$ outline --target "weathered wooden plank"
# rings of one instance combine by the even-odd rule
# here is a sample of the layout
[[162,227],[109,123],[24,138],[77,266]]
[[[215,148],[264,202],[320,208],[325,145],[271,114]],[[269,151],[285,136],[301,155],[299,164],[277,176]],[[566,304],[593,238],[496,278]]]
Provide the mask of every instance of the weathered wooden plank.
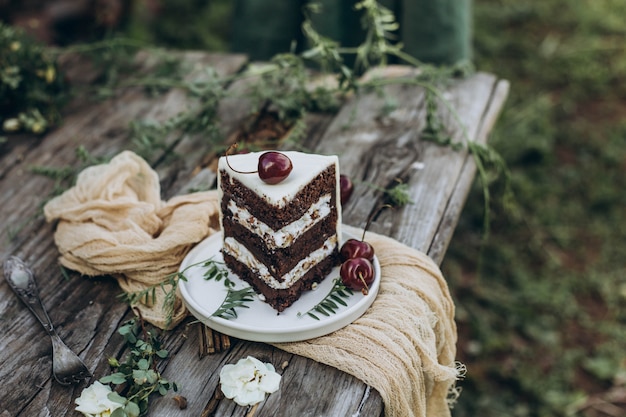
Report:
[[[184,134],[177,132],[168,139],[168,146],[163,151],[156,154],[150,162],[157,171],[162,184],[163,196],[166,199],[179,192],[182,186],[187,183],[196,170],[201,166],[208,153],[214,152],[215,143],[224,143],[226,138],[234,132],[241,123],[243,119],[249,115],[249,107],[245,101],[233,96],[242,87],[236,82],[227,89],[227,97],[221,101],[217,111],[217,119],[219,123],[219,136],[213,139],[197,134]],[[207,63],[197,58],[195,74],[192,78],[201,81],[207,81],[211,75],[206,72],[206,65],[210,66],[215,70],[217,77],[224,78],[241,70],[246,62],[246,57],[242,55],[211,55],[212,59]],[[169,116],[165,117],[159,116],[156,120],[161,122],[183,110],[194,112],[200,109],[200,105],[197,100],[190,98],[180,91],[182,103],[175,102],[167,104]]]
[[[51,180],[30,173],[29,166],[77,166],[75,150],[81,144],[95,156],[111,156],[129,147],[127,130],[129,121],[150,118],[163,120],[177,113],[182,107],[195,105],[181,91],[173,90],[159,97],[147,97],[140,88],[127,88],[105,102],[84,102],[71,106],[62,126],[42,138],[25,136],[23,141],[4,145],[0,157],[0,213],[4,226],[0,232],[0,253],[3,259],[11,253],[25,258],[42,278],[40,289],[61,336],[80,354],[97,377],[108,373],[107,356],[121,357],[125,354],[122,338],[115,332],[121,323],[133,315],[128,308],[114,297],[120,292],[113,280],[108,278],[89,280],[70,272],[70,281],[61,277],[56,260],[58,254],[52,238],[54,227],[45,223],[38,214],[41,201],[50,192]],[[297,145],[314,152],[340,154],[342,171],[358,180],[357,188],[344,213],[345,223],[362,226],[376,204],[385,201],[376,187],[389,187],[397,176],[409,184],[412,190],[432,181],[436,201],[424,199],[399,211],[383,213],[372,228],[440,255],[444,252],[473,175],[471,161],[466,152],[451,155],[451,150],[419,140],[425,112],[423,91],[416,87],[388,86],[382,96],[375,94],[355,98],[347,103],[336,118],[328,115],[310,115],[306,140]],[[274,364],[284,374],[281,389],[255,410],[255,417],[279,415],[346,415],[379,416],[383,408],[380,395],[355,378],[330,367],[288,354],[269,345],[233,340],[230,350],[199,358],[197,333],[189,319],[173,331],[165,334],[165,344],[172,354],[161,366],[166,377],[179,383],[189,402],[188,410],[178,410],[170,396],[155,399],[151,407],[155,415],[181,416],[202,415],[211,409],[215,415],[244,416],[249,410],[215,397],[218,373],[223,365],[251,355]],[[61,387],[51,379],[50,345],[44,332],[2,281],[0,289],[0,384],[17,388],[0,394],[0,411],[13,416],[50,415],[58,416],[73,415],[73,401],[86,383],[70,388]],[[209,150],[203,137],[173,135],[166,140],[167,150],[155,153],[150,160],[163,179],[162,188],[164,198],[190,190],[214,186],[215,174],[207,168]],[[469,126],[470,138],[486,137],[506,95],[502,87],[493,87],[495,77],[479,75],[453,85],[448,92],[452,104]],[[250,109],[245,99],[239,97],[223,102],[220,111],[223,122],[222,133],[226,138],[236,129]],[[191,62],[219,67],[222,75],[238,71],[244,61],[241,56],[209,56],[193,53],[184,56]],[[431,221],[405,236],[406,225],[423,217]],[[94,75],[88,71],[75,71],[77,82],[89,83]],[[163,158],[169,150],[183,156],[177,160]],[[412,210],[431,205],[419,216],[413,217]],[[445,111],[441,114],[448,126],[455,126]],[[444,172],[455,171],[457,176],[445,177]],[[13,226],[18,233],[9,233],[7,226]],[[451,131],[458,140],[460,131]]]
[[[463,162],[463,166],[454,189],[443,214],[439,227],[434,236],[431,244],[427,252],[432,259],[439,264],[442,262],[455,229],[475,177],[476,169],[476,165],[472,155],[467,155]],[[492,95],[479,124],[475,139],[476,143],[486,144],[489,135],[503,107],[509,92],[509,82],[505,80],[498,80],[494,87]]]
[[[187,397],[189,407],[185,410],[178,410],[168,397],[156,398],[151,407],[155,410],[166,410],[169,417],[200,415],[213,395],[219,380],[219,372],[224,364],[231,363],[249,355],[273,364],[279,373],[283,374],[280,390],[268,397],[267,401],[260,405],[256,411],[255,416],[300,415],[323,416],[354,415],[360,407],[368,413],[363,415],[380,415],[382,404],[379,396],[353,377],[330,367],[285,352],[265,344],[239,341],[234,339],[231,350],[197,359],[197,331],[186,331],[186,341],[175,354],[168,364],[164,374],[169,380],[182,381],[183,394]],[[214,401],[216,415],[246,416],[247,411],[245,407],[233,407],[233,401],[224,400]],[[292,395],[298,395],[299,399],[293,402]],[[310,401],[306,399],[307,395],[314,398]],[[194,381],[191,385],[183,382]],[[342,397],[344,401],[336,401]],[[367,404],[368,399],[372,404]]]
[[[205,359],[198,361],[188,361],[192,351],[197,350],[198,342],[196,332],[187,332],[187,340],[181,348],[184,354],[177,353],[176,358],[181,357],[180,361],[174,360],[167,364],[166,377],[172,380],[193,380],[202,382],[194,387],[185,387],[185,393],[188,397],[188,409],[179,411],[165,398],[155,399],[153,409],[166,410],[169,417],[183,417],[189,415],[201,415],[207,405],[202,402],[212,397],[219,380],[217,374],[223,365],[249,355],[273,363],[277,369],[285,362],[289,362],[289,368],[284,377],[283,386],[290,386],[287,390],[281,390],[270,397],[255,410],[256,417],[283,415],[323,416],[352,415],[361,410],[363,416],[379,416],[382,412],[382,401],[379,394],[355,378],[336,369],[288,354],[269,345],[254,343],[236,342],[232,350],[212,355],[210,363]],[[331,115],[312,114],[307,116],[307,131],[306,138],[298,144],[298,148],[313,151],[332,119]],[[205,168],[181,188],[183,192],[192,188],[211,188],[215,186],[216,176],[212,170]],[[217,415],[245,416],[247,412],[246,408],[234,407],[232,402],[214,398],[211,402]],[[288,396],[295,392],[315,393],[315,397],[322,400],[308,401],[304,399],[294,402]],[[288,382],[292,375],[299,375],[297,384]],[[238,100],[245,110],[249,108],[243,100]],[[338,392],[343,393],[339,397],[351,400],[338,401]],[[287,143],[285,148],[294,148],[294,144]],[[236,118],[235,113],[231,113],[231,118]]]
[[[130,317],[128,307],[115,299],[120,290],[111,278],[90,282],[71,273],[72,281],[63,280],[56,260],[58,253],[52,238],[53,226],[45,224],[40,212],[41,205],[50,191],[52,180],[30,173],[30,166],[49,166],[54,167],[77,166],[75,149],[81,144],[95,156],[111,156],[128,147],[127,139],[129,122],[146,116],[171,117],[184,107],[186,96],[175,89],[156,99],[148,97],[139,88],[129,88],[105,102],[89,102],[68,107],[74,110],[65,116],[63,125],[42,138],[27,136],[20,142],[4,145],[0,166],[0,212],[4,226],[0,232],[0,253],[4,260],[10,253],[23,256],[43,279],[40,286],[44,303],[50,307],[50,316],[67,344],[81,354],[97,376],[108,373],[107,356],[119,356],[122,340],[110,339],[122,321]],[[8,391],[0,402],[11,414],[36,415],[44,408],[54,415],[63,415],[78,394],[73,391],[59,389],[56,383],[51,383],[51,351],[49,338],[30,314],[12,293],[5,281],[1,280],[0,291],[2,295],[0,331],[4,336],[0,341],[0,381],[18,389]],[[209,56],[205,54],[191,54],[191,58],[205,65],[217,65],[219,74],[224,75],[237,71],[246,60],[243,56]],[[37,365],[24,367],[24,363]]]
[[[434,144],[427,144],[420,160],[423,165],[418,174],[407,180],[411,199],[416,203],[404,208],[398,217],[401,227],[397,226],[393,233],[394,237],[410,246],[427,252],[438,228],[446,206],[451,196],[468,152],[466,148],[455,152]],[[447,99],[453,110],[442,109],[441,113],[446,127],[451,129],[450,133],[455,142],[474,141],[483,112],[489,101],[496,79],[492,76],[479,73],[452,86]]]
[[[318,150],[323,153],[339,154],[341,170],[352,177],[356,183],[353,199],[344,209],[344,223],[362,227],[373,212],[386,201],[380,190],[393,186],[397,179],[407,184],[412,203],[400,209],[383,211],[372,224],[371,230],[391,236],[408,245],[424,252],[428,252],[461,172],[464,161],[468,155],[467,149],[453,151],[448,147],[420,140],[420,132],[424,129],[426,112],[424,91],[420,86],[391,85],[384,88],[384,95],[373,93],[360,97],[355,97],[341,111],[330,127]],[[468,78],[451,83],[442,94],[446,101],[440,105],[439,114],[454,141],[475,140],[483,113],[489,105],[496,80],[493,76],[481,72]],[[397,108],[384,115],[385,99],[389,97],[394,98]]]
[[[20,180],[26,183],[28,187],[20,189],[10,188],[10,192],[1,194],[6,198],[4,209],[8,214],[15,214],[17,219],[24,215],[24,211],[16,210],[17,206],[37,207],[51,180],[36,176],[22,167],[29,165],[70,166],[75,164],[75,150],[79,143],[95,155],[110,156],[126,146],[125,137],[130,120],[152,117],[162,120],[175,114],[185,103],[181,92],[173,91],[161,97],[155,105],[154,99],[147,99],[136,89],[131,89],[103,103],[95,103],[67,116],[63,126],[46,137],[36,147],[16,146],[23,164],[13,171],[8,166],[4,184],[11,185]],[[28,392],[16,391],[12,403],[18,405],[26,398],[35,398],[24,410],[28,415],[34,414],[35,410],[46,409],[54,415],[62,415],[67,403],[77,396],[77,392],[59,391],[54,383],[50,383],[50,352],[39,349],[32,356],[46,360],[39,369],[43,375],[40,383],[29,386]],[[93,358],[86,358],[86,362],[97,364],[96,375],[106,373],[106,357],[120,355],[120,339],[115,340],[114,332],[124,315],[128,316],[127,307],[120,303],[115,303],[113,296],[120,291],[110,279],[109,288],[99,293],[110,305],[101,308],[90,316],[102,320],[104,315],[114,320],[108,324],[106,333],[101,330],[83,338],[85,343],[98,336],[99,341],[92,341],[102,346]],[[52,227],[43,223],[39,216],[35,224],[21,230],[14,246],[26,253],[37,256],[39,251],[30,246],[48,242],[43,252],[47,257],[46,263],[55,264],[56,250],[51,240]],[[25,319],[30,321],[28,337],[41,333],[27,311],[20,306],[12,305],[20,317],[13,324]],[[57,287],[50,288],[47,283],[42,287],[46,293],[67,300],[75,298],[90,299],[86,293],[68,295]],[[197,341],[176,340],[169,347],[176,349],[197,349]],[[229,113],[224,118],[234,120],[228,128],[231,132],[247,109],[239,105],[240,114]],[[90,311],[82,304],[75,304],[76,310],[67,310],[68,317],[76,316],[77,311]],[[192,158],[186,158],[191,167],[203,154],[197,151]],[[1,350],[18,361],[29,360],[27,356],[12,356],[6,347]],[[189,380],[189,375],[174,372],[175,380]],[[30,230],[44,230],[43,235],[33,239]],[[268,346],[263,346],[268,353],[286,355]],[[4,369],[11,370],[18,368],[16,363],[6,363]],[[205,362],[217,367],[222,363],[208,358]],[[25,378],[23,374],[14,373],[15,382]],[[72,282],[73,287],[89,291],[89,284],[78,287]],[[14,251],[14,247],[3,248],[6,254]],[[168,166],[164,161],[157,161],[157,166]],[[233,407],[227,401],[220,407]],[[32,197],[25,205],[25,195]],[[32,217],[37,216],[37,210],[32,210]],[[165,194],[173,187],[164,187]],[[19,334],[13,329],[8,329],[13,334]],[[70,336],[68,344],[74,347]],[[20,338],[15,346],[23,344]],[[111,351],[108,355],[102,355],[106,350]],[[85,326],[77,320],[76,325]],[[242,343],[239,350],[246,349]],[[54,404],[65,404],[59,408]],[[41,344],[31,345],[41,348]],[[12,311],[8,316],[15,317]],[[178,366],[168,367],[175,370]],[[210,389],[214,391],[215,383]],[[14,163],[6,165],[18,166]],[[13,205],[9,199],[13,197]]]
[[[86,279],[73,274],[70,280],[64,279],[56,264],[52,251],[48,250],[46,255],[39,256],[34,250],[34,257],[27,258],[34,269],[44,304],[48,308],[50,317],[60,335],[72,349],[76,351],[88,364],[100,364],[107,352],[100,349],[91,349],[90,346],[106,346],[110,337],[115,331],[128,308],[119,303],[111,304],[111,297],[120,292],[117,286],[110,280],[96,280],[87,284]],[[2,321],[0,321],[0,331],[3,335],[2,342],[2,361],[0,367],[0,381],[12,390],[5,390],[2,405],[14,416],[33,399],[43,396],[47,399],[60,397],[46,404],[51,410],[51,415],[63,415],[52,411],[57,403],[59,411],[67,408],[67,401],[72,401],[72,392],[58,389],[58,384],[51,382],[51,348],[50,339],[30,313],[5,286],[4,280],[0,290],[4,298],[11,301],[9,305],[2,308]],[[35,412],[24,411],[25,415],[36,415]],[[39,411],[39,407],[35,406],[33,410]],[[55,266],[51,271],[49,265]]]

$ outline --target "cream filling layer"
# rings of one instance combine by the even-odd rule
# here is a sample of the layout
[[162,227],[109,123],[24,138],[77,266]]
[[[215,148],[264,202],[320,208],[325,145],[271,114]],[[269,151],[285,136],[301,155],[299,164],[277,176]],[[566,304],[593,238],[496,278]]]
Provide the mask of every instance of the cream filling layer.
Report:
[[228,210],[233,214],[233,219],[251,232],[262,238],[266,245],[271,249],[284,248],[290,245],[299,237],[331,213],[331,195],[327,194],[322,196],[316,203],[312,205],[302,217],[278,230],[274,230],[269,226],[256,218],[245,208],[238,207],[234,201],[230,200],[228,204]]
[[332,253],[337,244],[337,236],[335,234],[325,241],[323,245],[303,259],[290,271],[281,277],[280,281],[275,278],[270,274],[269,269],[252,254],[247,248],[231,237],[227,237],[224,242],[223,250],[256,273],[268,286],[274,289],[285,289],[289,288],[306,273]]

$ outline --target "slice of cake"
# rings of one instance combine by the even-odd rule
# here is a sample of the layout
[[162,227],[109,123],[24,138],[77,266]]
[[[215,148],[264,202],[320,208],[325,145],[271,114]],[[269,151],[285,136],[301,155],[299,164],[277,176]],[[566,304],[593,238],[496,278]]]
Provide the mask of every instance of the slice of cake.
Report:
[[341,237],[341,216],[338,160],[336,156],[327,156],[294,152],[282,152],[291,160],[293,168],[288,177],[277,184],[268,184],[262,181],[258,174],[249,172],[256,170],[261,152],[220,157],[218,171],[218,186],[221,210],[220,219],[224,239],[222,251],[225,262],[229,269],[251,285],[273,308],[280,312],[294,303],[304,291],[311,289],[313,283],[320,283],[339,262],[338,250]]

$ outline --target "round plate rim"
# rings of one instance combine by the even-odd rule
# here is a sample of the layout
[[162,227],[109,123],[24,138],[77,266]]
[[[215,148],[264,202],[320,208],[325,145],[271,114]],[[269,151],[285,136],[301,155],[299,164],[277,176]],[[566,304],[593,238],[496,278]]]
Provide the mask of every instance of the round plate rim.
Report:
[[[373,262],[375,274],[375,278],[366,297],[356,293],[351,297],[363,297],[347,308],[343,307],[335,314],[328,316],[318,315],[319,321],[311,318],[311,322],[304,322],[300,326],[281,329],[274,328],[270,330],[254,327],[250,324],[243,324],[234,319],[227,319],[211,316],[190,293],[190,281],[193,277],[179,281],[179,287],[184,304],[194,317],[212,329],[222,333],[239,339],[260,342],[277,343],[301,341],[326,335],[344,327],[361,317],[374,301],[379,290],[381,273],[379,260],[374,256]],[[190,265],[198,261],[192,262],[198,257],[218,243],[221,249],[222,232],[220,231],[209,236],[195,246],[184,258],[179,268],[179,272],[183,271]],[[229,279],[243,282],[240,278],[229,270]],[[212,255],[222,256],[217,250],[217,253],[209,253],[199,260],[207,259]],[[342,241],[355,237],[344,231]],[[290,314],[290,310],[288,309],[279,314]],[[319,298],[320,302],[326,294],[322,293]],[[308,320],[308,316],[301,319]]]

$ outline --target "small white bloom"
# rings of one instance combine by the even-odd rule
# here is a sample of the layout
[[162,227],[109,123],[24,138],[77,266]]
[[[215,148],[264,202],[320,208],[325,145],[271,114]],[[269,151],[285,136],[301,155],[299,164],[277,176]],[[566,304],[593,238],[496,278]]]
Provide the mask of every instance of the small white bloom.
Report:
[[103,385],[99,381],[95,381],[91,386],[84,388],[79,398],[75,399],[76,410],[80,412],[87,417],[108,417],[116,409],[123,406],[122,404],[108,400],[108,394],[112,392],[111,388],[107,385]]
[[272,393],[278,390],[281,377],[275,370],[272,364],[262,362],[249,355],[246,359],[241,359],[235,364],[230,364],[224,365],[220,372],[220,382],[222,391],[226,398],[232,399],[239,405],[244,406],[253,405],[264,400],[267,393]]
[[11,119],[6,119],[3,123],[3,129],[8,132],[11,132],[19,130],[20,126],[20,121],[16,118],[9,118]]

